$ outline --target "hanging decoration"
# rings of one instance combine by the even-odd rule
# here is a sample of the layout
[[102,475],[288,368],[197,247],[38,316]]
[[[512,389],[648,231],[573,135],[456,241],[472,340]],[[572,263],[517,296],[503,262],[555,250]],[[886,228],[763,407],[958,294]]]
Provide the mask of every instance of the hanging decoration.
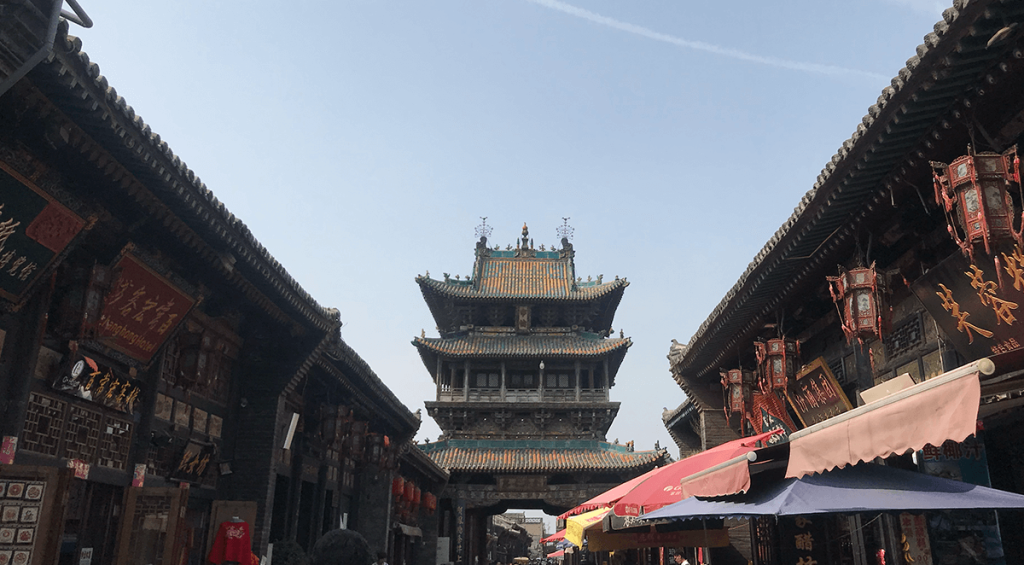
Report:
[[999,255],[992,249],[1013,241],[1023,246],[1022,233],[1024,229],[1024,209],[1021,216],[1021,227],[1015,230],[1013,226],[1015,212],[1009,189],[1014,182],[1021,192],[1020,162],[1016,145],[1002,154],[991,152],[976,153],[969,144],[967,155],[960,156],[949,164],[932,161],[935,201],[944,209],[947,219],[947,229],[965,256],[974,261],[975,246],[981,245],[986,253],[994,258],[998,265]]
[[765,341],[758,341],[754,343],[756,357],[758,365],[758,382],[760,390],[764,393],[771,391],[785,391],[791,381],[795,378],[799,355],[799,343],[796,339],[778,338]]
[[863,345],[865,339],[881,339],[889,330],[891,313],[885,301],[887,290],[884,277],[879,274],[873,262],[870,267],[860,267],[848,270],[839,266],[839,276],[827,277],[832,298],[839,311],[844,333],[851,345],[854,339]]
[[720,372],[725,396],[725,411],[727,420],[732,413],[746,414],[749,410],[754,379],[754,371],[740,369],[735,369]]

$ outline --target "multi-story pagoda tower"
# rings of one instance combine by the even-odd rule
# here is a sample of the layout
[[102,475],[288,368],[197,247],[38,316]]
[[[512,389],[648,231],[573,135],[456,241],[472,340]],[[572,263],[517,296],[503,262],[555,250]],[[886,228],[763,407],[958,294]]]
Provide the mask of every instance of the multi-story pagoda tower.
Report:
[[421,336],[413,341],[436,385],[436,400],[425,405],[444,433],[437,441],[420,447],[452,475],[442,505],[452,509],[452,561],[479,554],[481,527],[473,520],[513,508],[540,508],[556,514],[665,462],[666,450],[636,452],[631,445],[608,444],[605,437],[620,407],[609,399],[609,391],[632,340],[612,331],[614,313],[628,284],[627,279],[577,276],[567,225],[562,230],[561,248],[536,249],[525,225],[515,248],[488,247],[486,224],[480,228],[472,274],[464,278],[445,275],[442,281],[425,276],[415,278],[437,324],[439,338]]

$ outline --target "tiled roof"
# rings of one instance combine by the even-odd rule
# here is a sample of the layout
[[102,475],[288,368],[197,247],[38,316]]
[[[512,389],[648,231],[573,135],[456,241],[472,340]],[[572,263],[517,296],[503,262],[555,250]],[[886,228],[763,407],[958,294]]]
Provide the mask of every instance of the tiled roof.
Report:
[[448,280],[437,280],[422,276],[416,279],[425,293],[429,290],[451,297],[483,299],[506,298],[529,298],[533,299],[586,301],[596,299],[629,285],[625,279],[618,279],[608,282],[577,282],[573,279],[574,271],[572,263],[566,260],[522,258],[481,257],[477,279],[470,281]]
[[623,446],[592,440],[449,440],[420,446],[440,467],[450,472],[537,472],[606,471],[627,470],[647,467],[651,468],[664,461],[668,451],[661,450],[630,452]]
[[765,319],[777,312],[782,297],[816,274],[820,266],[836,259],[827,255],[854,240],[867,213],[893,197],[890,187],[909,186],[900,179],[910,168],[927,166],[928,149],[956,117],[955,102],[962,97],[969,108],[970,98],[982,96],[990,87],[974,90],[993,76],[985,75],[999,60],[1011,57],[1015,41],[987,44],[1001,28],[1024,22],[1024,3],[987,0],[955,0],[912,56],[870,107],[850,138],[845,140],[788,219],[766,243],[741,276],[691,338],[684,358],[672,364],[674,377],[688,395],[704,387],[688,387],[685,378],[717,379],[717,368],[756,332]]
[[453,338],[415,338],[413,342],[418,348],[425,349],[437,354],[455,357],[531,357],[544,356],[550,358],[564,357],[571,358],[597,357],[619,350],[624,351],[632,345],[631,338],[592,338],[577,336],[554,336],[536,335],[526,336],[504,335],[467,335]]
[[[172,231],[181,235],[198,253],[231,278],[240,281],[237,271],[244,271],[273,290],[270,299],[243,287],[249,298],[267,308],[276,308],[267,302],[286,303],[308,321],[322,330],[332,330],[340,325],[338,310],[322,307],[285,269],[256,238],[245,224],[225,207],[204,184],[116,91],[82,49],[81,39],[68,35],[68,23],[62,19],[51,55],[28,75],[34,84],[50,94],[60,94],[72,101],[61,109],[72,116],[78,124],[89,124],[89,133],[98,140],[111,141],[104,147],[122,156],[136,178],[145,178],[145,185],[128,178],[122,179],[132,195],[149,190],[174,207],[184,224],[176,218],[164,220]],[[216,250],[196,236],[197,231],[208,235],[217,243]],[[237,259],[233,268],[217,267]]]

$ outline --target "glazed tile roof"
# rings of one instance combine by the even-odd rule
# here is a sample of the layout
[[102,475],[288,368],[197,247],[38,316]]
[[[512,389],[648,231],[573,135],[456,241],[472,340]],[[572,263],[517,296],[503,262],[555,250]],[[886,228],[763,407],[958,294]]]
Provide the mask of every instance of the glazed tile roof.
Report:
[[593,440],[448,440],[431,444],[418,445],[439,466],[449,472],[531,472],[612,471],[654,467],[664,462],[667,455],[666,449],[631,452],[624,446]]
[[618,279],[608,282],[575,282],[573,262],[565,260],[526,258],[482,257],[479,261],[477,279],[470,281],[448,280],[437,280],[422,276],[416,279],[424,292],[431,291],[453,298],[490,299],[529,298],[533,299],[587,301],[599,298],[628,285],[627,279]]
[[505,335],[466,335],[452,338],[415,338],[413,344],[423,352],[428,351],[432,353],[453,357],[498,357],[503,358],[516,357],[581,358],[602,356],[617,351],[623,352],[632,345],[631,338],[592,338],[580,336],[559,336],[536,335],[527,336]]
[[[107,149],[117,154],[140,182],[124,179],[132,195],[150,190],[176,209],[180,218],[168,218],[169,229],[184,238],[200,255],[235,281],[251,300],[272,311],[281,303],[286,303],[304,319],[325,332],[340,327],[340,316],[338,310],[320,305],[287,271],[256,238],[243,221],[232,214],[201,180],[142,119],[100,72],[100,68],[82,50],[82,40],[68,34],[68,23],[61,19],[51,55],[27,75],[35,85],[62,104],[61,109]],[[238,275],[241,270],[269,291],[269,297],[249,287]],[[216,241],[216,249],[197,236],[199,232]],[[228,251],[237,262],[232,268],[217,266],[234,261],[226,259]]]

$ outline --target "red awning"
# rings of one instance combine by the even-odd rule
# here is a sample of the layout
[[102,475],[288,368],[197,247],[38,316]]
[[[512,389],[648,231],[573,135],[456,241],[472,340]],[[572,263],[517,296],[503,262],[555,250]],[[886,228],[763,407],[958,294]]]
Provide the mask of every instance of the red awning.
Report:
[[540,540],[540,544],[541,543],[555,542],[564,539],[566,533],[566,529],[563,529],[551,535]]
[[647,478],[621,497],[613,506],[614,513],[619,516],[639,516],[644,513],[681,500],[681,480],[714,466],[748,453],[757,449],[755,444],[781,431],[774,430],[765,433],[732,441],[694,455],[651,472]]
[[790,453],[786,476],[798,478],[805,475],[913,450],[919,450],[927,444],[939,446],[947,440],[962,441],[976,432],[980,395],[979,373],[987,375],[994,373],[995,365],[990,359],[982,359],[794,433],[790,437]]
[[635,487],[661,469],[662,468],[656,468],[604,492],[564,513],[558,516],[558,519],[565,519],[569,517],[600,508],[610,506],[616,502]]
[[564,555],[564,550],[560,550],[549,554],[547,554],[547,558],[556,558],[563,557]]

